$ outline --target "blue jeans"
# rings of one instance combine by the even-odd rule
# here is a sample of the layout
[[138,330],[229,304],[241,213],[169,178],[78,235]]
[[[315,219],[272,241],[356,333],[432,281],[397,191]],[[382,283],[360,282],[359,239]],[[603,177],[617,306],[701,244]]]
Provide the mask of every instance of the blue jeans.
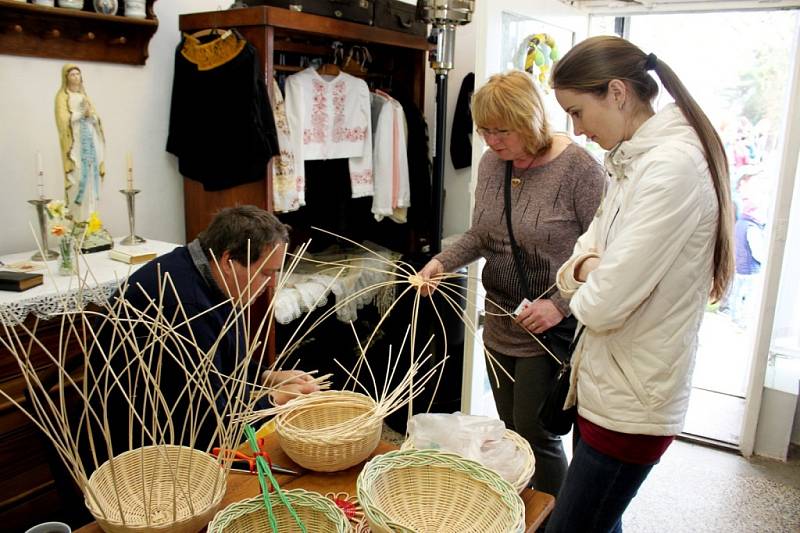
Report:
[[622,529],[621,517],[654,465],[641,465],[621,462],[596,450],[580,440],[575,450],[568,470],[566,479],[558,495],[554,511],[547,522],[546,533],[621,533]]

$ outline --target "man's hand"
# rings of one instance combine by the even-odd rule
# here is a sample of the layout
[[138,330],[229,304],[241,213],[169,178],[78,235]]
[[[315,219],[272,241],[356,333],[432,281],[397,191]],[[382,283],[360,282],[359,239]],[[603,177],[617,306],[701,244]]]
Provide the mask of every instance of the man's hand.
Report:
[[559,323],[565,317],[549,299],[539,299],[525,306],[517,316],[515,321],[531,333],[538,334],[542,333]]
[[418,273],[419,278],[423,280],[424,284],[420,286],[419,291],[421,295],[428,296],[435,291],[444,272],[444,268],[441,262],[434,258],[429,261]]
[[282,405],[290,400],[302,395],[311,393],[320,390],[318,385],[310,374],[297,370],[289,370],[285,371],[270,371],[264,372],[263,378],[266,386],[273,387],[275,390],[270,393],[272,400],[275,405]]

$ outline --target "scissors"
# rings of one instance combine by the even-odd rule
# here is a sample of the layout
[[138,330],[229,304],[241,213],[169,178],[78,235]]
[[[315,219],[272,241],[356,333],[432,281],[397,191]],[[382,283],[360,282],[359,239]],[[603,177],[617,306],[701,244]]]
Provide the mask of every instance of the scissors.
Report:
[[[219,458],[221,454],[223,460],[227,460],[232,459],[233,463],[247,462],[249,469],[245,469],[231,468],[231,471],[244,473],[257,474],[256,458],[260,455],[264,457],[267,461],[270,467],[273,472],[291,475],[300,475],[296,471],[273,464],[267,453],[263,451],[256,452],[252,457],[240,451],[216,447],[212,449],[212,455]],[[263,448],[263,439],[259,439],[259,448]]]

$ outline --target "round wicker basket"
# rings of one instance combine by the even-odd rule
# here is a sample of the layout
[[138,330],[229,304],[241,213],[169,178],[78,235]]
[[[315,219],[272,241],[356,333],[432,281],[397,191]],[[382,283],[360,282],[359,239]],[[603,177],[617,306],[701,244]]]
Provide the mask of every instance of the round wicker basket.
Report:
[[[521,493],[528,485],[533,476],[535,468],[535,458],[530,444],[516,432],[512,430],[505,429],[504,439],[513,442],[518,449],[521,450],[525,457],[525,463],[524,468],[520,471],[518,476],[513,480],[508,480],[516,488],[518,493]],[[401,450],[414,449],[414,443],[411,437],[401,445]]]
[[368,396],[348,391],[321,391],[306,395],[298,407],[278,415],[275,419],[275,430],[282,448],[293,461],[305,468],[316,471],[329,472],[344,470],[365,460],[375,449],[379,443],[382,429],[382,418],[375,416],[376,402]]
[[215,459],[206,453],[188,447],[169,445],[144,447],[125,452],[104,463],[90,476],[86,490],[86,505],[105,533],[195,533],[207,524],[219,507],[226,488],[225,474]]
[[372,533],[431,533],[441,531],[450,531],[484,533],[516,533],[524,530],[524,505],[515,488],[496,473],[475,462],[453,454],[432,450],[400,450],[376,456],[366,464],[357,481],[358,498],[364,509]]
[[[329,499],[315,492],[309,492],[302,489],[294,489],[282,491],[309,532],[320,533],[348,533],[352,531],[352,527],[342,511]],[[271,531],[263,499],[261,495],[233,503],[217,513],[208,528],[208,533],[248,533],[264,531]],[[275,492],[269,494],[279,531],[289,533],[301,531],[296,522]]]

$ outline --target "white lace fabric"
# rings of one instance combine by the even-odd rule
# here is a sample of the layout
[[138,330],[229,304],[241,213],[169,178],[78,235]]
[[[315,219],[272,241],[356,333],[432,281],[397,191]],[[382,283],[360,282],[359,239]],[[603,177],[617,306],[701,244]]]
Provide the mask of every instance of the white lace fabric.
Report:
[[[327,305],[329,296],[332,291],[337,306],[336,315],[339,320],[345,322],[356,320],[360,309],[371,303],[375,303],[381,309],[385,310],[387,301],[391,303],[394,293],[394,286],[366,291],[363,290],[391,279],[395,266],[363,250],[359,249],[345,253],[327,252],[315,255],[307,254],[309,258],[318,261],[347,261],[348,267],[337,277],[340,268],[320,265],[307,261],[301,261],[287,283],[275,296],[275,320],[282,324],[287,324],[315,309]],[[400,254],[371,243],[365,243],[366,247],[376,252],[386,260],[393,262],[400,258]]]
[[[29,314],[46,320],[60,313],[83,310],[90,303],[101,305],[111,296],[125,279],[143,265],[131,265],[110,259],[106,251],[89,254],[81,255],[79,259],[79,271],[77,275],[63,276],[58,274],[58,259],[44,263],[47,269],[36,271],[45,275],[43,284],[22,292],[0,291],[0,321],[6,325],[21,324]],[[160,256],[174,249],[178,244],[149,240],[145,243],[125,248],[146,251],[154,251]],[[7,265],[29,260],[33,251],[0,256],[2,262]]]

